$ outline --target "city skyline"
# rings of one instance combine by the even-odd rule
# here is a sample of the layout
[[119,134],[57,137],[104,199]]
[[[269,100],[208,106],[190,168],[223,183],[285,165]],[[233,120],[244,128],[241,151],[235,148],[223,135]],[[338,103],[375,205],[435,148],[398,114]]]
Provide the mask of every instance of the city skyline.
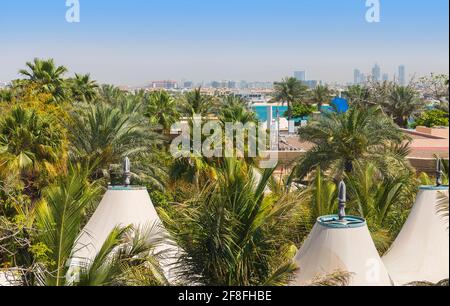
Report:
[[81,1],[81,22],[69,24],[65,19],[66,8],[63,1],[55,0],[43,2],[21,0],[2,3],[3,16],[0,21],[2,47],[0,51],[0,81],[8,81],[18,77],[18,70],[35,57],[54,58],[57,64],[66,66],[71,74],[91,72],[93,78],[100,82],[119,85],[142,86],[153,80],[189,80],[195,82],[218,80],[277,81],[300,69],[307,71],[307,79],[343,84],[352,82],[353,67],[361,67],[365,74],[377,61],[390,76],[397,75],[400,63],[408,67],[408,75],[425,75],[431,73],[448,73],[449,60],[448,21],[448,0],[423,1],[413,0],[381,1],[381,23],[368,23],[365,19],[366,8],[363,0],[336,1],[332,0],[302,1],[289,0],[201,1],[155,1],[131,0],[126,2],[101,0],[93,1]]

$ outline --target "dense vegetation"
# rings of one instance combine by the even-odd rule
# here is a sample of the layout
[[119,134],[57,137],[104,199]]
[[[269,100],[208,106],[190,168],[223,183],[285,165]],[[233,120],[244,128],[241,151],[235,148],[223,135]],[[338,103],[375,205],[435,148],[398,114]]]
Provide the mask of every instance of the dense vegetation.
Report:
[[[192,124],[194,116],[215,118],[222,125],[228,122],[252,123],[257,117],[245,101],[235,96],[216,97],[206,95],[199,89],[178,96],[164,91],[148,92],[127,92],[110,85],[99,85],[86,74],[66,78],[67,69],[49,60],[36,59],[19,72],[24,78],[13,82],[9,87],[0,91],[0,269],[14,269],[24,285],[169,285],[158,265],[158,257],[149,255],[158,245],[154,230],[141,231],[131,228],[117,228],[112,232],[94,261],[84,263],[77,280],[65,277],[71,272],[66,264],[70,259],[77,237],[95,209],[107,185],[121,182],[121,162],[127,155],[133,162],[132,184],[146,185],[172,238],[186,252],[180,259],[180,281],[211,285],[287,285],[295,268],[291,260],[319,216],[336,213],[337,203],[336,183],[343,178],[349,185],[349,212],[365,217],[380,253],[385,252],[401,228],[412,204],[419,184],[418,175],[407,163],[408,140],[398,127],[407,127],[409,118],[416,117],[418,122],[428,122],[428,112],[423,112],[425,103],[413,86],[405,87],[387,83],[351,87],[344,93],[352,106],[348,113],[327,113],[300,130],[301,138],[314,144],[314,148],[298,161],[289,177],[274,175],[274,169],[263,171],[257,168],[256,159],[235,157],[229,159],[192,156],[172,157],[169,151],[171,126],[182,117]],[[310,90],[293,78],[275,84],[274,100],[289,106],[288,117],[304,117],[329,102],[333,92],[324,85]],[[439,107],[445,108],[446,97],[439,96]]]

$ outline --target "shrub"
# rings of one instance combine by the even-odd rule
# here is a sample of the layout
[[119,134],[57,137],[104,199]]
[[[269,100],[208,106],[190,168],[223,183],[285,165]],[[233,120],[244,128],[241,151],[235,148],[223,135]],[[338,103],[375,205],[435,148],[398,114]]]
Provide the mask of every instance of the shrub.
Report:
[[431,110],[423,113],[418,117],[413,125],[414,128],[418,126],[423,126],[431,128],[433,127],[444,126],[449,126],[449,115],[447,112],[440,110]]

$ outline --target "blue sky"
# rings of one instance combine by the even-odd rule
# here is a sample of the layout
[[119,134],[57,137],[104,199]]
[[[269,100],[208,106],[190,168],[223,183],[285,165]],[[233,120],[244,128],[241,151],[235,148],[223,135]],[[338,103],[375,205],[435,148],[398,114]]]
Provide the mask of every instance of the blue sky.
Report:
[[369,24],[365,19],[365,0],[81,0],[81,22],[69,24],[65,19],[66,9],[65,0],[0,0],[0,81],[13,79],[26,62],[35,57],[52,58],[69,68],[71,72],[90,73],[102,82],[119,84],[139,85],[154,79],[190,79],[197,81],[217,79],[252,80],[276,80],[297,70],[308,70],[308,78],[342,82],[351,81],[354,67],[368,72],[377,61],[385,72],[393,76],[399,64],[405,64],[409,73],[421,75],[431,72],[448,72],[449,60],[449,0],[381,0],[381,22]]

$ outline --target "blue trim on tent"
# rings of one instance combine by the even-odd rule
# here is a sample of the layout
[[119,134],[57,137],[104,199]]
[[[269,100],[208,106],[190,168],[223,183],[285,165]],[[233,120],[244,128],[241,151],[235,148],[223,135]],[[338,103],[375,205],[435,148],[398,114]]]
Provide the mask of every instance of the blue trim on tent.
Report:
[[110,186],[109,185],[108,190],[113,191],[132,191],[147,190],[147,188],[146,187],[136,186]]
[[331,215],[327,216],[318,217],[317,222],[322,225],[329,228],[340,229],[358,228],[363,227],[367,225],[366,220],[363,218],[352,216],[346,216],[343,221],[339,221],[339,216],[337,215]]
[[449,190],[449,186],[447,185],[443,185],[441,186],[420,186],[419,188],[420,190],[433,191],[447,191]]

